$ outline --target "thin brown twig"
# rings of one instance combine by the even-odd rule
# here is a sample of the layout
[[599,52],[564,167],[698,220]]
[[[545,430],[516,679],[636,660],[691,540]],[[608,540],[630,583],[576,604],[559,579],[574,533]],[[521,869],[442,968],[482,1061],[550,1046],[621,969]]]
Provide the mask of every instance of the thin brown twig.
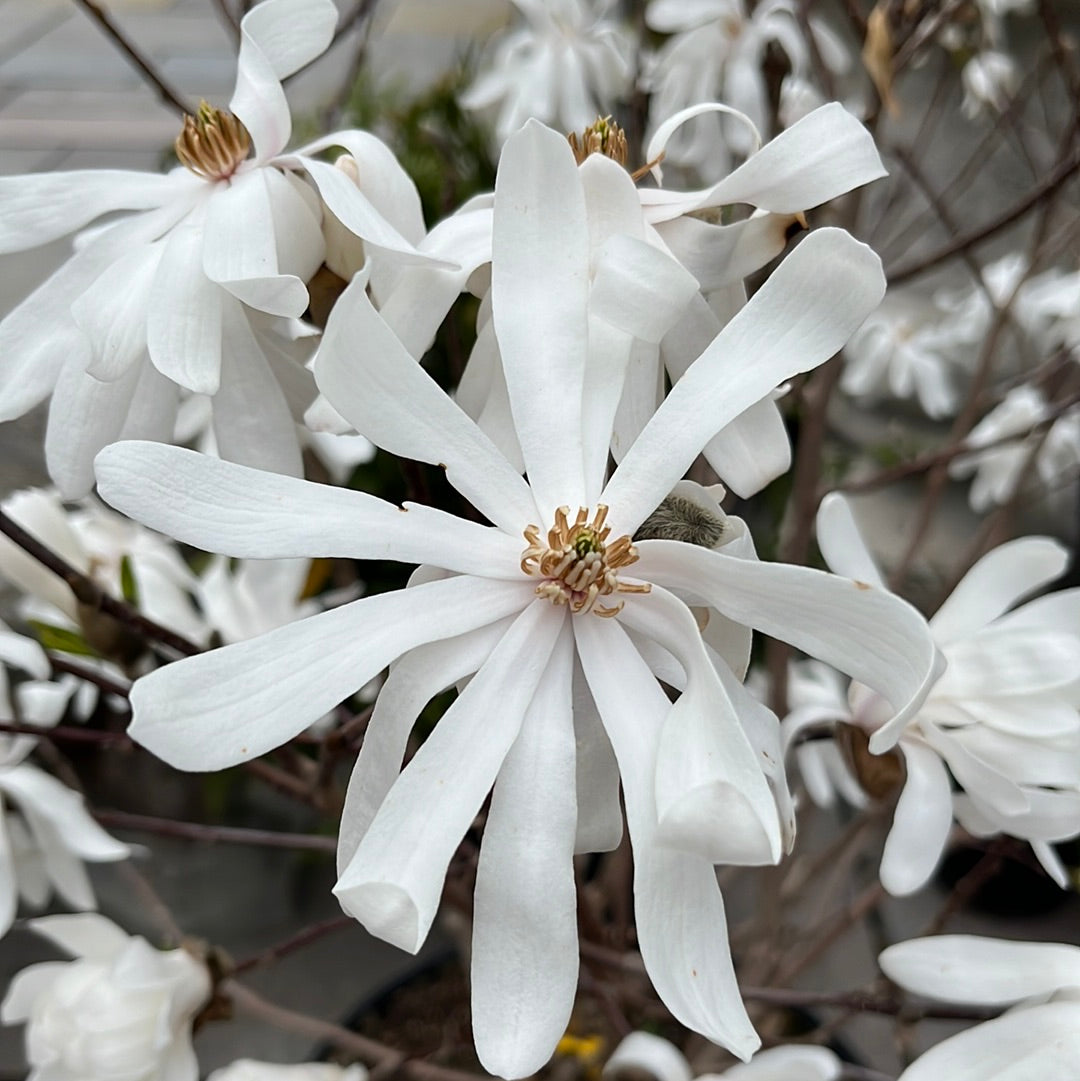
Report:
[[112,810],[95,810],[91,813],[101,824],[112,828],[123,829],[208,843],[222,843],[334,853],[338,844],[334,838],[316,834],[305,834],[198,823]]
[[134,745],[126,733],[59,725],[50,727],[35,725],[4,719],[0,724],[0,733],[31,735],[60,742],[85,743],[100,745],[119,745],[128,748]]
[[99,587],[94,581],[74,567],[0,510],[0,531],[21,548],[65,582],[79,603],[110,616],[134,630],[147,639],[158,642],[185,656],[201,653],[200,647],[186,638],[144,615],[132,606],[111,596]]
[[299,950],[328,935],[355,923],[351,916],[340,914],[304,928],[286,940],[235,963],[232,968],[232,974],[237,975],[274,962]]
[[50,653],[48,657],[51,667],[56,673],[73,675],[96,686],[107,693],[126,699],[130,692],[130,684],[114,677],[83,664],[71,660],[66,656]]
[[139,69],[148,83],[156,90],[160,98],[183,117],[191,111],[176,93],[168,86],[146,58],[142,55],[102,8],[97,0],[75,0],[76,4],[86,12],[102,29],[113,42]]

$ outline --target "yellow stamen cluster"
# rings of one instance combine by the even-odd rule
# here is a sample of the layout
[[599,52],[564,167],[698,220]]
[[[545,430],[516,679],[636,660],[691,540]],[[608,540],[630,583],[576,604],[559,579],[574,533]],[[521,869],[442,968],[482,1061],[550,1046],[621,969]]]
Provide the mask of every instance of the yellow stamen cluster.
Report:
[[567,136],[576,161],[580,165],[589,155],[598,154],[611,158],[625,167],[628,155],[628,146],[625,132],[608,117],[600,118],[593,124],[585,128],[580,137],[575,131]]
[[521,570],[528,575],[545,579],[535,589],[537,596],[546,597],[557,605],[566,604],[573,613],[591,612],[602,617],[612,617],[622,609],[624,601],[611,608],[596,604],[598,598],[616,593],[648,593],[652,589],[649,583],[633,584],[621,582],[615,572],[638,561],[638,553],[627,534],[608,544],[610,526],[604,525],[609,508],[599,503],[592,521],[588,522],[588,510],[580,508],[572,525],[568,519],[569,507],[560,507],[555,514],[555,525],[548,531],[546,544],[540,540],[539,526],[529,525],[523,532],[528,545],[521,559]]
[[203,100],[195,116],[185,115],[182,131],[173,144],[180,163],[196,174],[210,180],[228,179],[248,156],[251,148],[250,135],[242,123],[230,113],[217,109]]

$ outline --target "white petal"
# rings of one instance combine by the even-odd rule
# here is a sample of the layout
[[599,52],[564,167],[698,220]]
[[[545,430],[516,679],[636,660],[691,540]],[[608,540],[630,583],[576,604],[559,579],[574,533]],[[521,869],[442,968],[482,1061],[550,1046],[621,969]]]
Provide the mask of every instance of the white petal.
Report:
[[88,494],[94,485],[93,460],[98,451],[118,437],[121,431],[138,384],[141,364],[134,365],[112,382],[103,383],[83,371],[84,358],[76,353],[60,373],[50,405],[45,444],[45,456],[50,476],[65,499],[78,499]]
[[829,103],[808,114],[749,157],[747,161],[710,189],[685,194],[655,189],[641,189],[647,217],[656,223],[702,207],[744,202],[775,213],[796,213],[819,205],[846,192],[886,175],[872,137],[862,124],[838,103]]
[[959,698],[1004,695],[1036,694],[1070,686],[1080,671],[1080,637],[1033,629],[1000,630],[993,626],[973,637],[950,644],[945,652],[950,663],[937,688],[939,695]]
[[477,1054],[486,1071],[502,1078],[530,1076],[547,1062],[569,1021],[577,986],[578,962],[576,896],[573,867],[576,826],[574,729],[572,712],[573,636],[567,623],[495,783],[481,847],[474,898],[471,976],[471,1015]]
[[[877,567],[864,542],[853,515],[850,504],[844,496],[834,492],[826,495],[820,503],[816,520],[816,528],[818,544],[826,563],[833,572],[854,580],[860,580],[881,588],[885,586]],[[935,635],[935,640],[941,642],[940,638]]]
[[733,705],[705,651],[697,625],[686,605],[655,585],[650,593],[632,597],[618,617],[620,622],[658,642],[677,658],[689,677],[685,690],[670,710],[662,729],[657,750],[656,797],[659,842],[699,855],[710,863],[763,864],[778,862],[781,854],[781,840],[776,808],[757,757],[745,735]]
[[161,243],[139,246],[110,265],[71,306],[72,317],[91,341],[94,356],[86,370],[89,374],[101,380],[115,379],[142,358],[146,349],[147,317],[151,284],[163,250]]
[[724,906],[712,867],[700,858],[658,845],[654,787],[656,753],[661,726],[671,705],[618,623],[585,618],[575,620],[574,629],[581,662],[619,762],[634,853],[635,918],[641,954],[652,982],[664,1003],[680,1022],[747,1059],[760,1043],[748,1019],[738,989],[727,940]]
[[[19,897],[12,844],[9,836],[4,808],[0,805],[0,937],[6,935],[13,923],[16,915]],[[10,1005],[13,987],[5,998],[0,1015],[5,1023],[9,1023],[12,1018],[19,1010],[17,1005],[12,1009]]]
[[1057,541],[1046,537],[1024,537],[999,546],[981,558],[967,573],[931,620],[930,625],[939,644],[945,644],[975,633],[1027,596],[1060,576],[1069,562],[1068,550]]
[[546,524],[560,505],[578,506],[585,503],[582,432],[582,399],[588,342],[589,256],[584,190],[567,140],[534,120],[510,138],[503,149],[496,181],[493,233],[492,296],[493,317],[519,440],[540,515]]
[[274,170],[258,168],[235,176],[228,183],[217,186],[207,202],[205,223],[202,233],[202,269],[208,279],[222,286],[247,305],[274,315],[298,318],[308,306],[308,294],[304,283],[293,275],[279,271],[274,218],[267,178]]
[[421,710],[432,698],[478,670],[512,623],[508,618],[454,637],[420,646],[405,654],[391,666],[390,673],[380,692],[351,776],[341,817],[337,854],[337,873],[342,874],[400,772],[410,734]]
[[51,671],[49,661],[41,646],[32,639],[10,631],[0,622],[0,662],[22,669],[27,674],[37,679],[44,680],[49,678]]
[[1027,998],[1049,994],[1061,988],[1080,987],[1080,947],[1055,943],[1011,941],[968,935],[942,935],[911,940],[888,947],[879,957],[879,965],[889,978],[909,991],[930,998],[976,1005],[1002,1006]]
[[806,237],[677,383],[621,463],[607,487],[603,501],[612,507],[613,531],[632,533],[670,490],[709,439],[734,418],[794,374],[814,368],[834,354],[881,299],[885,284],[877,255],[842,231],[822,228]]
[[332,0],[264,0],[245,15],[241,25],[245,36],[256,45],[272,66],[277,79],[285,79],[321,55],[330,44],[338,21],[338,14]]
[[691,1081],[693,1074],[685,1058],[675,1045],[663,1038],[644,1031],[633,1031],[621,1041],[604,1066],[602,1076],[609,1081],[616,1081],[624,1071],[631,1071],[631,1077],[639,1071],[645,1071],[658,1081]]
[[934,751],[915,742],[904,740],[898,745],[904,754],[907,766],[907,779],[897,805],[892,826],[885,842],[880,869],[881,883],[892,896],[905,896],[914,892],[927,883],[942,856],[952,823],[952,796],[949,776],[941,760]]
[[947,1039],[924,1054],[905,1070],[898,1081],[1009,1081],[1045,1081],[1050,1078],[1065,1080],[1077,1077],[1076,1065],[1080,1055],[1080,1029],[1077,1024],[1080,1013],[1075,1002],[1049,1004],[1013,1013],[976,1026]]
[[896,711],[894,718],[871,736],[871,748],[876,754],[892,745],[909,718],[918,711],[938,676],[937,653],[922,616],[910,605],[891,594],[865,584],[804,567],[738,559],[694,546],[668,541],[643,541],[637,546],[641,557],[635,569],[642,578],[694,594],[729,618],[787,642],[878,691]]
[[591,316],[589,320],[589,358],[585,373],[582,412],[584,465],[586,486],[586,505],[592,506],[599,498],[605,475],[618,411],[630,362],[636,347],[640,349],[643,345],[618,327]]
[[177,188],[176,177],[120,170],[82,170],[0,178],[0,254],[18,252],[44,244],[74,231],[103,214],[120,209],[140,210],[161,206]]
[[520,609],[533,594],[527,587],[461,576],[410,589],[364,598],[333,610],[283,626],[264,635],[165,666],[137,681],[130,694],[134,716],[129,735],[178,769],[215,770],[254,758],[291,738],[358,689],[397,656],[422,643],[467,632]]
[[748,1064],[737,1064],[722,1075],[724,1081],[834,1081],[842,1076],[843,1064],[836,1054],[826,1047],[810,1046],[780,1046],[761,1051]]
[[27,926],[73,956],[93,961],[109,962],[125,949],[131,941],[131,937],[109,919],[95,913],[82,913],[69,915],[47,916],[27,921]]
[[[522,613],[438,724],[391,790],[334,889],[342,907],[372,933],[414,954],[424,942],[437,909],[449,861],[493,784],[545,670],[566,615],[538,598]],[[417,594],[440,583],[406,591]]]
[[303,468],[295,423],[283,393],[250,327],[245,310],[235,301],[227,301],[223,311],[223,353],[219,389],[212,399],[213,425],[218,451],[222,458],[237,463],[297,477],[302,476]]
[[16,973],[12,978],[0,1008],[0,1020],[5,1024],[14,1024],[26,1021],[31,1017],[36,1002],[68,968],[68,962],[56,961],[35,964]]
[[208,279],[202,269],[203,228],[200,220],[189,218],[169,233],[150,293],[147,327],[147,342],[152,361],[162,374],[195,393],[213,394],[218,390],[221,356],[221,288]]
[[129,516],[196,547],[243,558],[335,557],[387,559],[413,563],[453,564],[446,569],[523,581],[519,566],[522,543],[501,532],[416,503],[398,507],[368,494],[272,474],[156,443],[116,443],[99,454],[96,465],[100,495]]
[[710,439],[703,450],[704,456],[726,485],[742,498],[748,498],[788,471],[791,464],[791,448],[784,420],[772,397],[767,396],[745,410]]
[[[489,520],[515,537],[536,520],[536,508],[527,485],[472,422],[412,358],[372,306],[365,293],[363,275],[358,275],[335,305],[314,363],[315,380],[332,405],[377,445],[399,456],[444,466],[449,481]],[[364,342],[364,351],[358,356],[355,343]]]

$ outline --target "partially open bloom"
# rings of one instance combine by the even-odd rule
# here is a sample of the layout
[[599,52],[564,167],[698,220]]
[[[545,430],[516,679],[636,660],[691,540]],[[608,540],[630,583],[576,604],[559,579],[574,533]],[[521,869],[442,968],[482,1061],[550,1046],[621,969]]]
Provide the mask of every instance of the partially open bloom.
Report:
[[[731,1067],[718,1074],[710,1073],[698,1075],[698,1081],[833,1081],[841,1075],[842,1063],[835,1053],[824,1046],[778,1046],[756,1053],[751,1061]],[[605,1065],[603,1071],[604,1081],[628,1081],[639,1078],[643,1072],[657,1081],[692,1081],[694,1074],[688,1062],[676,1046],[661,1037],[642,1031],[634,1031],[622,1040]]]
[[199,1070],[191,1042],[192,1019],[211,993],[207,968],[186,950],[157,951],[140,937],[131,937],[109,920],[96,914],[45,917],[28,922],[30,927],[76,959],[32,965],[15,976],[0,1007],[0,1018],[5,1024],[27,1023],[26,1053],[32,1068],[27,1081],[84,1081],[106,1077],[113,1081],[195,1081]]
[[609,13],[614,6],[612,0],[511,0],[523,20],[520,25],[500,36],[484,71],[459,99],[464,108],[479,110],[499,106],[494,128],[499,146],[528,119],[534,118],[567,131],[575,130],[608,113],[629,93],[633,66],[633,38],[617,16]]
[[[359,431],[390,453],[444,467],[448,479],[490,526],[410,502],[401,508],[362,493],[313,485],[154,444],[117,444],[98,455],[98,484],[113,505],[203,548],[238,556],[333,555],[421,563],[408,589],[371,597],[156,671],[133,688],[133,736],[180,769],[216,769],[255,757],[283,742],[391,663],[349,788],[339,841],[339,899],[372,933],[415,953],[434,920],[450,858],[493,787],[477,875],[472,962],[472,1017],[478,1053],[488,1071],[522,1077],[544,1064],[567,1025],[576,987],[577,955],[573,853],[614,848],[621,834],[620,778],[634,853],[637,933],[643,959],[663,1000],[681,1022],[747,1057],[758,1044],[735,983],[713,862],[775,863],[784,845],[778,809],[749,726],[778,723],[753,705],[729,667],[706,649],[691,603],[784,638],[877,686],[904,715],[916,707],[933,665],[933,650],[917,612],[885,592],[806,568],[765,563],[680,541],[633,538],[714,433],[785,378],[825,362],[878,301],[884,287],[877,256],[840,230],[822,230],[807,238],[695,361],[607,478],[608,447],[629,357],[618,336],[650,298],[647,273],[665,258],[639,238],[615,235],[607,271],[591,275],[585,185],[565,138],[533,121],[507,142],[494,200],[491,311],[521,464],[513,463],[430,378],[371,304],[359,275],[335,307],[313,369],[325,398]],[[429,698],[473,676],[403,772],[401,762],[416,715]],[[675,672],[685,690],[672,705],[655,673]],[[676,319],[680,309],[663,304],[658,318]]]
[[[43,908],[54,888],[68,906],[86,910],[95,907],[95,897],[83,863],[122,860],[131,853],[128,847],[109,836],[88,813],[80,795],[27,760],[37,740],[33,735],[0,735],[0,937],[7,933],[14,919],[19,900],[35,908]],[[49,682],[49,662],[36,643],[11,631],[0,621],[0,717],[46,728],[56,724],[65,710],[72,690]],[[27,678],[10,688],[5,665],[10,665]]]
[[[955,819],[979,837],[1003,833],[1027,839],[1046,868],[1062,886],[1066,878],[1050,843],[1080,834],[1080,590],[1071,589],[1019,603],[1065,572],[1067,552],[1050,538],[1027,537],[1001,545],[976,562],[928,624],[947,665],[921,707],[899,736],[905,771],[894,764],[891,789],[903,785],[881,863],[881,883],[896,896],[910,893],[926,884],[940,858]],[[878,572],[861,541],[846,501],[834,494],[823,501],[818,521],[819,543],[831,568],[880,585]],[[889,713],[875,693],[857,685],[850,688],[850,708],[840,707],[837,715],[858,728],[872,752],[885,751],[879,729]],[[827,714],[806,706],[786,722],[789,730]]]
[[962,478],[975,474],[969,492],[969,501],[973,510],[980,513],[1009,500],[1031,471],[1043,486],[1050,487],[1074,476],[1080,471],[1080,408],[1073,407],[1049,423],[1046,431],[1035,430],[1049,422],[1051,407],[1037,387],[1022,385],[1014,389],[972,429],[965,441],[970,450],[954,459],[949,468],[950,477]]
[[[416,189],[381,141],[364,132],[337,132],[289,156],[282,153],[292,131],[281,80],[321,54],[331,42],[338,15],[332,0],[264,0],[243,19],[236,87],[227,112],[204,103],[185,123],[175,146],[182,165],[164,176],[105,169],[0,178],[0,252],[20,252],[80,230],[72,258],[0,323],[0,421],[17,417],[52,394],[45,450],[50,474],[66,497],[82,496],[93,486],[92,459],[98,449],[119,437],[170,440],[180,391],[212,395],[219,449],[231,459],[299,475],[301,468],[294,424],[316,393],[309,375],[294,355],[289,325],[309,307],[307,283],[326,257],[322,221],[331,215],[375,250],[413,259],[423,226]],[[344,172],[310,155],[340,145],[364,165],[366,196]],[[122,209],[139,212],[94,225],[103,216]]]
[[898,1081],[1011,1081],[1022,1078],[1065,1079],[1075,1077],[1080,1056],[1080,948],[1058,943],[1010,941],[966,935],[944,935],[905,941],[887,948],[878,959],[884,974],[905,989],[931,999],[977,1006],[1012,1007],[1000,1017],[974,1026],[948,1038],[923,1054],[903,1072]]

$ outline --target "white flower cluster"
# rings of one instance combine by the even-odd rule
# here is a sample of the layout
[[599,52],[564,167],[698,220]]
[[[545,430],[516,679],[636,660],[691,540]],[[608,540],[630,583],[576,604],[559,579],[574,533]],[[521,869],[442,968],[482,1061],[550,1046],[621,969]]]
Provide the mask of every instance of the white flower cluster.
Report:
[[[886,890],[908,894],[928,880],[956,821],[975,834],[1025,838],[1058,882],[1066,876],[1051,844],[1080,833],[1080,595],[1074,590],[1028,599],[1066,570],[1063,547],[1044,537],[1010,542],[978,561],[930,623],[882,581],[838,496],[822,502],[818,541],[833,572],[759,559],[747,523],[721,508],[728,489],[747,499],[789,469],[792,453],[777,396],[849,345],[844,387],[865,396],[885,382],[938,417],[957,408],[942,358],[975,345],[995,311],[993,302],[954,328],[940,299],[931,315],[886,295],[879,257],[840,227],[813,228],[787,252],[787,233],[812,210],[885,174],[871,137],[853,114],[807,90],[812,54],[841,73],[839,44],[815,20],[810,43],[791,0],[649,3],[648,26],[672,36],[647,63],[654,108],[645,170],[628,169],[624,134],[597,113],[632,85],[634,47],[606,3],[514,1],[528,25],[501,38],[499,67],[472,86],[466,105],[499,105],[496,185],[427,230],[416,189],[387,146],[365,131],[336,132],[293,153],[282,81],[328,48],[338,19],[332,0],[264,0],[243,18],[236,90],[227,112],[204,104],[176,140],[180,166],[164,177],[107,172],[0,178],[0,251],[20,251],[74,233],[74,255],[0,324],[0,418],[16,417],[48,397],[47,461],[57,492],[17,492],[1,509],[84,577],[191,641],[193,655],[166,665],[121,649],[61,579],[3,540],[0,572],[31,595],[20,612],[48,633],[83,642],[113,686],[130,678],[131,738],[178,770],[224,770],[284,746],[387,670],[341,810],[336,898],[372,934],[415,954],[434,925],[454,853],[484,812],[472,905],[470,1011],[478,1059],[492,1075],[519,1079],[542,1069],[567,1029],[579,984],[576,855],[632,846],[635,942],[655,990],[674,1019],[744,1060],[723,1078],[834,1081],[840,1061],[825,1048],[761,1047],[738,986],[715,865],[774,866],[793,848],[796,818],[783,752],[807,724],[845,722],[874,755],[902,757],[907,772],[880,870]],[[184,948],[161,953],[94,914],[35,919],[30,926],[77,959],[25,969],[3,999],[2,1020],[26,1023],[32,1081],[195,1081],[191,1026],[214,992],[209,966]],[[23,729],[57,724],[74,692],[35,644],[0,627],[0,658],[19,671],[12,693],[0,668],[0,709],[20,723],[0,740],[0,931],[13,923],[18,895],[41,905],[51,885],[75,909],[94,905],[83,862],[125,858],[71,790],[26,761],[36,738]],[[304,479],[301,448],[322,445],[336,482],[374,451],[443,471],[456,511]],[[784,725],[744,687],[754,629],[791,645],[823,667],[792,681],[796,708]],[[309,595],[313,560],[387,560],[415,567],[407,586],[327,606]],[[1024,328],[1050,348],[1075,349],[1074,278],[1058,272],[1024,286]],[[475,310],[475,338],[452,394],[420,362],[463,294]],[[607,1062],[606,1078],[637,1068],[663,1081],[691,1081],[692,1070],[673,1045],[637,1032]],[[214,1081],[364,1081],[362,1067],[279,1067],[244,1059],[211,1075]],[[791,124],[768,143],[762,56],[777,45],[790,61]],[[836,746],[799,748],[812,793],[864,798]],[[1075,432],[1054,429],[981,490],[998,500],[1031,455],[1050,456],[1044,477],[1077,465]],[[953,467],[963,472],[1032,428],[993,426],[989,415]],[[424,706],[451,688],[458,694],[408,762],[409,737]],[[664,155],[709,174],[698,191],[664,187]],[[325,321],[312,311],[317,274],[341,280]],[[707,487],[686,478],[700,455],[723,483]],[[197,572],[168,537],[215,555]],[[1000,1003],[1041,993],[1020,981]],[[744,283],[775,264],[752,296]]]

